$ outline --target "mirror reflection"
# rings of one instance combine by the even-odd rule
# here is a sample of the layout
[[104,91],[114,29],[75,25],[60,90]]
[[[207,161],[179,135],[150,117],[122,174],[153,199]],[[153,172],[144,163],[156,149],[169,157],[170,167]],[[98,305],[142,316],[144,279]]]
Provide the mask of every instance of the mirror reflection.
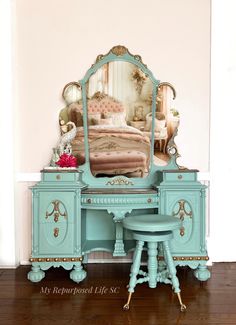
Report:
[[90,158],[90,166],[92,174],[97,177],[120,175],[124,175],[128,177],[144,177],[148,174],[150,166],[151,138],[151,118],[149,118],[152,106],[152,96],[153,86],[151,80],[138,67],[131,63],[122,61],[116,61],[105,64],[92,75],[87,83],[87,113],[89,144]]
[[[124,175],[128,177],[144,177],[148,175],[150,168],[150,164],[153,160],[155,165],[162,166],[167,165],[171,157],[177,154],[174,138],[178,128],[180,116],[174,105],[175,91],[172,85],[168,83],[162,83],[158,85],[155,107],[154,124],[152,113],[153,82],[137,65],[124,61],[114,61],[105,64],[90,76],[86,84],[87,115],[85,116],[82,100],[81,84],[73,82],[66,85],[63,91],[63,96],[67,105],[60,113],[60,127],[62,138],[66,133],[66,138],[76,130],[76,134],[70,144],[71,148],[64,148],[77,157],[79,165],[83,165],[85,161],[85,129],[84,120],[87,120],[90,168],[92,174],[96,177],[112,177],[116,175]],[[151,146],[153,142],[155,156],[151,157]],[[152,125],[154,125],[153,134],[154,138],[152,143]]]
[[[161,83],[158,89],[156,101],[155,125],[154,134],[154,164],[161,166],[167,165],[169,161],[172,154],[170,150],[168,150],[168,146],[169,141],[173,138],[178,127],[180,118],[179,113],[174,107],[174,103],[173,99],[175,98],[175,91],[172,85],[168,83]],[[175,154],[176,152],[172,153]]]

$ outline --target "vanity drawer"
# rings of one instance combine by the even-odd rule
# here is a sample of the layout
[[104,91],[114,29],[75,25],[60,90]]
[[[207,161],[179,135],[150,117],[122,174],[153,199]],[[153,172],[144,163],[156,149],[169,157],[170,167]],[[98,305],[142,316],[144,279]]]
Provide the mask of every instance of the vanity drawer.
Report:
[[42,173],[43,181],[48,182],[76,182],[78,179],[78,173],[74,171],[75,172],[46,172]]
[[137,194],[111,195],[107,194],[95,195],[82,194],[81,202],[82,203],[82,207],[86,207],[90,209],[98,208],[101,209],[105,209],[113,207],[123,207],[132,206],[132,208],[136,207],[137,208],[154,208],[158,207],[159,203],[159,198],[157,194],[158,193],[146,195],[142,194]]
[[192,181],[196,181],[197,179],[197,173],[193,172],[164,172],[164,181],[171,182],[175,182]]

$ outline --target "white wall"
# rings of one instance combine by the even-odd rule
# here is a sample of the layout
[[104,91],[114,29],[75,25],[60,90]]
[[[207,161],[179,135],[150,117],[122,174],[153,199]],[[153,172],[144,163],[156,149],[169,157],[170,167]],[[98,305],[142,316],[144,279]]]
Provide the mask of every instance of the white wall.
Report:
[[18,178],[22,180],[17,187],[16,216],[19,232],[20,261],[27,261],[30,253],[30,226],[31,222],[29,185],[26,180],[32,181],[35,173],[50,161],[51,149],[58,142],[58,112],[62,107],[61,92],[65,84],[70,81],[81,79],[98,54],[105,54],[113,46],[119,44],[127,46],[132,54],[140,54],[157,79],[173,83],[177,90],[176,108],[181,113],[181,124],[177,141],[182,157],[178,163],[193,168],[198,168],[202,172],[208,172],[209,158],[209,89],[210,67],[210,0],[150,0],[146,1],[130,0],[122,0],[118,2],[113,0],[87,1],[77,0],[44,0],[38,1],[16,0],[15,45],[15,66],[14,75],[17,85],[17,89],[14,95],[16,99],[15,127],[16,131],[16,157],[15,161]]
[[1,105],[0,134],[1,143],[0,164],[0,178],[1,182],[0,199],[0,265],[10,266],[14,266],[16,262],[15,259],[16,254],[15,241],[15,229],[14,206],[14,135],[13,102],[12,58],[12,11],[11,3],[7,0],[2,0],[0,3],[0,82],[0,101]]
[[235,231],[236,227],[235,194],[236,175],[235,168],[235,132],[236,110],[235,97],[236,75],[236,24],[235,20],[236,2],[233,0],[220,1],[214,0],[212,7],[212,59],[211,114],[211,142],[210,159],[211,181],[211,223],[210,232],[211,236],[209,244],[209,253],[213,261],[236,261],[236,238]]
[[51,149],[58,141],[57,115],[59,110],[63,105],[61,98],[61,92],[65,84],[70,81],[81,79],[99,54],[105,54],[113,46],[119,44],[127,46],[131,52],[140,54],[144,61],[153,72],[156,78],[173,83],[177,90],[176,108],[180,111],[182,118],[178,141],[183,158],[180,162],[190,167],[196,167],[203,171],[208,171],[209,125],[209,89],[210,67],[210,0],[128,0],[102,0],[98,1],[66,0],[42,0],[38,1],[20,0],[16,2],[17,8],[16,35],[17,43],[16,47],[17,57],[16,63],[18,87],[18,158],[17,171],[22,172],[36,172],[49,162]]

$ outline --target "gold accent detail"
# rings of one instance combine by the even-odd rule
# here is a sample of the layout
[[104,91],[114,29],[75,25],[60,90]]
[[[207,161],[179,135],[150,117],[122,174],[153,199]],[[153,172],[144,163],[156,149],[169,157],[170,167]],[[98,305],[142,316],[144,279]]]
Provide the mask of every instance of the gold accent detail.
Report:
[[65,258],[30,258],[29,261],[32,262],[67,262],[76,261],[74,262],[82,261],[83,259],[82,257],[74,258],[67,258],[63,257]]
[[181,179],[184,177],[182,175],[178,175],[178,179],[182,180]]
[[[189,261],[203,260],[208,261],[209,259],[209,257],[207,256],[173,256],[173,260],[176,261],[186,261],[191,260]],[[162,256],[160,256],[159,255],[158,260],[164,260],[164,257]]]
[[54,228],[54,237],[58,237],[59,233],[59,228]]
[[134,58],[136,60],[140,62],[147,68],[147,65],[143,63],[141,56],[136,54],[136,55],[131,54],[128,49],[124,46],[120,45],[119,45],[112,47],[112,48],[108,53],[104,55],[102,54],[98,55],[96,59],[95,64],[99,62],[100,60],[105,59],[103,58],[111,53],[117,56],[121,56],[127,54],[128,54]]
[[57,222],[58,222],[59,216],[63,216],[66,220],[67,219],[67,215],[65,211],[63,214],[60,210],[59,206],[61,202],[57,200],[51,202],[53,205],[53,210],[50,212],[46,211],[46,218],[45,216],[46,220],[49,216],[54,215],[54,221]]
[[178,292],[177,295],[181,308],[181,312],[185,311],[186,310],[186,306],[184,305],[182,301],[180,292]]
[[[185,208],[185,203],[187,202],[183,200],[179,200],[178,202],[179,204],[179,208],[177,212],[175,213],[174,211],[172,214],[175,218],[175,216],[179,216],[179,219],[183,222],[185,218],[185,216],[190,216],[188,217],[192,218],[192,211],[191,211],[188,213]],[[183,236],[185,235],[185,229],[183,225],[182,225],[180,229],[180,235]],[[178,179],[180,175],[181,176],[180,174],[178,177]]]
[[120,45],[116,46],[115,46],[111,49],[110,53],[111,52],[117,56],[121,56],[127,53],[128,53],[128,49],[124,46]]
[[61,179],[61,176],[60,175],[56,175],[56,179],[59,180]]
[[127,303],[123,306],[123,310],[129,310],[129,306],[132,294],[132,292],[129,292]]
[[180,235],[183,236],[184,236],[185,232],[185,228],[182,226],[180,229]]
[[135,185],[132,182],[127,179],[123,177],[116,177],[116,178],[112,180],[107,182],[106,185]]
[[161,87],[165,86],[170,87],[173,93],[173,99],[177,98],[176,97],[176,91],[174,87],[171,83],[167,82],[162,82],[158,85],[157,90]]

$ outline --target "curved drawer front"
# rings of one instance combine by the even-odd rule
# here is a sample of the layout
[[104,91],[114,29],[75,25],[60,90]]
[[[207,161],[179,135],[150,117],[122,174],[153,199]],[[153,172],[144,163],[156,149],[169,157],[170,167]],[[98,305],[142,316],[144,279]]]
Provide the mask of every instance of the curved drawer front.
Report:
[[157,194],[148,194],[150,195],[142,194],[128,194],[124,195],[118,194],[119,195],[103,194],[82,194],[82,198],[81,200],[83,209],[84,208],[94,209],[93,208],[103,209],[108,206],[130,206],[134,208],[153,208],[158,207],[159,198],[158,198]]

